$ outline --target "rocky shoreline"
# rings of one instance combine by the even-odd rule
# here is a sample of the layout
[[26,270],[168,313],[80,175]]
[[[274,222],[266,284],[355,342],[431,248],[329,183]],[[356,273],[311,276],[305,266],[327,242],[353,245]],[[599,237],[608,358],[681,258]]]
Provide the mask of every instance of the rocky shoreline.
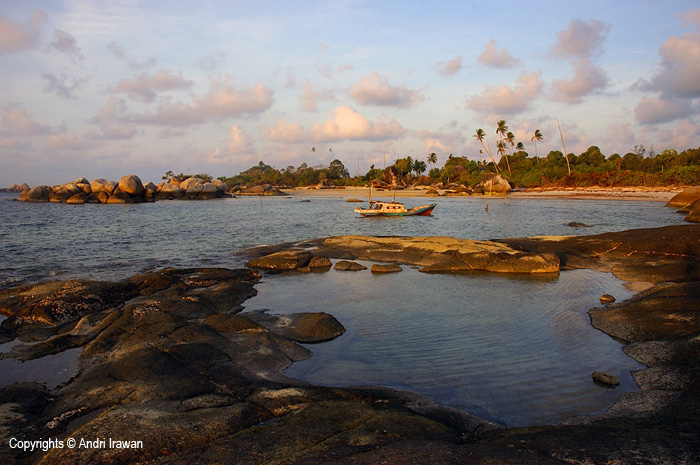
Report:
[[[249,267],[296,272],[325,271],[331,258],[414,264],[428,268],[441,264],[439,272],[464,272],[491,263],[495,272],[520,272],[531,257],[544,257],[559,270],[587,268],[609,271],[635,285],[640,292],[634,298],[589,311],[593,325],[625,343],[625,352],[648,367],[633,374],[641,390],[624,394],[603,414],[574,418],[562,424],[506,429],[453,408],[439,406],[423,396],[379,388],[324,388],[288,378],[281,371],[287,366],[312,354],[298,343],[321,342],[340,336],[345,329],[330,314],[308,313],[282,317],[262,312],[239,312],[262,275],[257,270],[167,269],[112,283],[77,280],[28,285],[0,291],[0,311],[9,317],[0,324],[0,343],[19,338],[9,355],[24,360],[81,347],[80,370],[72,380],[52,391],[37,383],[19,383],[0,389],[0,455],[5,463],[288,463],[292,464],[457,463],[620,464],[699,463],[700,417],[700,225],[685,225],[587,236],[518,238],[496,241],[460,241],[450,238],[371,238],[359,236],[320,239],[299,244],[254,250]],[[35,454],[6,446],[11,439],[108,439],[143,442],[141,448],[63,447]],[[296,261],[281,268],[263,266],[253,261],[280,252]]]

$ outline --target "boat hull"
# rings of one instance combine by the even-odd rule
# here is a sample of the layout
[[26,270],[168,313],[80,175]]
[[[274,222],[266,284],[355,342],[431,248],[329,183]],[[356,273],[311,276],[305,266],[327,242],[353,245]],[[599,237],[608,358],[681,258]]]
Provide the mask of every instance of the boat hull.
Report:
[[364,217],[391,216],[430,216],[436,204],[429,204],[431,205],[426,205],[412,208],[408,210],[401,212],[391,212],[372,210],[356,208],[355,211]]

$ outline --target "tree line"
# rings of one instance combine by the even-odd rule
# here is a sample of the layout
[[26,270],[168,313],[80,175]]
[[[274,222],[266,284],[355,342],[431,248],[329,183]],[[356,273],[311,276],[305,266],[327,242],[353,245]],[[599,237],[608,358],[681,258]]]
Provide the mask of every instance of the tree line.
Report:
[[[513,133],[509,131],[505,120],[500,120],[496,129],[495,153],[484,131],[478,128],[474,136],[479,142],[482,148],[479,159],[471,159],[466,156],[447,155],[442,167],[436,167],[441,156],[431,152],[423,159],[407,156],[394,160],[393,166],[408,183],[416,185],[457,184],[474,187],[486,173],[500,174],[515,187],[587,187],[591,186],[610,187],[641,186],[655,187],[700,185],[700,147],[682,151],[668,150],[658,153],[653,146],[648,149],[643,145],[635,145],[628,153],[621,155],[616,153],[606,157],[596,145],[577,155],[554,150],[543,156],[539,156],[536,143],[545,137],[538,128],[531,137],[535,150],[534,157],[526,151],[522,142],[516,142]],[[319,185],[365,185],[373,179],[383,179],[384,171],[372,165],[364,175],[351,176],[342,162],[336,158],[326,167],[311,167],[304,163],[298,167],[289,166],[283,169],[277,169],[262,162],[234,176],[220,178],[230,186],[261,184],[265,183],[283,187],[297,187]]]

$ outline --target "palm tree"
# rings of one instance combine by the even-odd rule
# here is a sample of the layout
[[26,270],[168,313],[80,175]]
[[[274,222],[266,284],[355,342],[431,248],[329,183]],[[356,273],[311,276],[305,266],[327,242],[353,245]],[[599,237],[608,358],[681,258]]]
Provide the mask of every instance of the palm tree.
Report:
[[543,136],[538,128],[537,130],[536,128],[534,135],[530,140],[534,142],[536,151],[536,156],[537,162],[539,165],[539,161],[537,149],[537,141],[539,141],[543,140]]
[[[497,124],[497,127],[496,132],[499,136],[499,142],[503,141],[503,139],[507,137],[506,136],[508,132],[508,127],[505,120],[499,120]],[[506,156],[504,151],[502,156],[505,156],[507,162],[507,166],[509,171],[509,174],[512,174],[509,163],[508,156]]]
[[428,163],[433,165],[437,163],[437,155],[433,152],[428,155],[427,160]]
[[569,161],[564,142],[563,134],[561,130],[561,127],[559,123],[559,120],[557,119],[558,126],[562,143],[564,151],[564,155],[566,159],[568,171],[568,175],[570,176],[571,174],[571,170]]
[[497,172],[498,174],[499,168],[494,159],[490,151],[486,147],[483,142],[483,141],[486,137],[485,132],[481,129],[477,129],[475,135],[472,137],[475,137],[481,144],[483,148],[487,153],[491,159],[494,165]]
[[[497,153],[501,156],[501,160],[505,157],[507,161],[508,159],[506,152],[506,142],[503,140],[499,140],[496,145],[497,145]],[[510,168],[508,164],[509,169],[510,171]]]
[[316,148],[314,147],[313,146],[311,150],[312,154],[311,163],[311,168],[313,168],[313,155],[316,151]]

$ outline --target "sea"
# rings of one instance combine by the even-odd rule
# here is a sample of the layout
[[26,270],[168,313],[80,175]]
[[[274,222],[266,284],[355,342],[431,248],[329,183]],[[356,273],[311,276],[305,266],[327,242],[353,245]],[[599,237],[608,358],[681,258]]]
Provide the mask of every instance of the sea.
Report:
[[[258,294],[244,303],[245,311],[264,309],[276,314],[317,311],[332,313],[347,329],[346,333],[333,341],[306,346],[315,354],[308,360],[292,364],[286,375],[325,386],[375,385],[424,394],[439,403],[461,409],[506,426],[542,425],[606,410],[621,393],[638,390],[630,373],[643,367],[625,355],[620,344],[591,326],[587,310],[599,306],[601,294],[612,294],[619,302],[634,295],[623,282],[609,273],[575,269],[548,276],[505,275],[486,273],[439,275],[422,273],[407,265],[401,273],[378,276],[362,272],[265,275],[256,287]],[[660,202],[592,199],[516,198],[490,198],[477,197],[403,198],[405,205],[438,203],[431,217],[363,218],[353,212],[355,205],[342,196],[239,197],[205,201],[165,201],[132,205],[18,203],[16,194],[0,194],[0,289],[28,283],[76,278],[113,280],[168,267],[243,267],[247,259],[244,251],[254,247],[348,234],[384,236],[446,236],[482,240],[543,235],[584,235],[685,223],[682,216]],[[57,358],[22,363],[0,359],[0,386],[16,381],[38,380],[53,388],[70,379],[77,366],[78,350]],[[592,371],[610,371],[622,382],[615,390],[593,384]],[[0,345],[0,353],[8,351],[19,340]]]

